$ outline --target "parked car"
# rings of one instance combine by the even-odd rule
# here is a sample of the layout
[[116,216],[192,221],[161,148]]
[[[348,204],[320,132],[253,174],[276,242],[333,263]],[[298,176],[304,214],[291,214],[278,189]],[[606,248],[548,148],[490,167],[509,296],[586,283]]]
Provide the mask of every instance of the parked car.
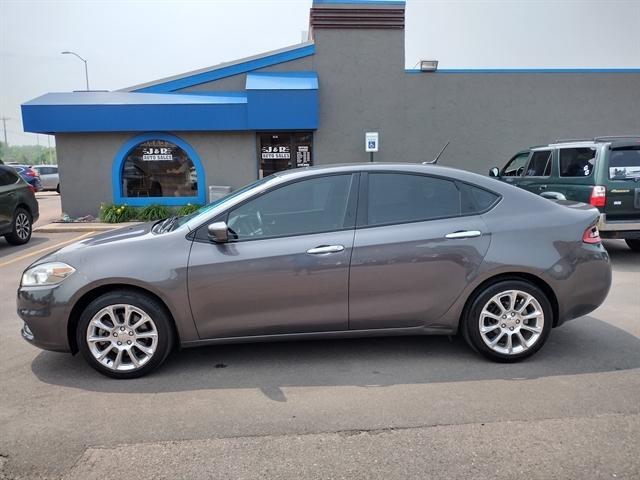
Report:
[[40,177],[37,171],[35,171],[30,165],[9,164],[29,185],[31,185],[35,192],[42,190],[42,186]]
[[22,336],[43,349],[81,353],[91,366],[102,373],[119,379],[140,376],[159,366],[175,346],[189,347],[238,342],[396,335],[462,334],[474,349],[496,361],[516,361],[530,356],[544,345],[553,327],[592,311],[604,301],[611,283],[610,260],[597,235],[598,211],[587,205],[555,203],[509,185],[476,174],[432,165],[374,163],[288,170],[271,175],[200,209],[192,215],[124,228],[86,238],[39,259],[25,270],[17,296],[18,313],[24,321]]
[[42,190],[54,190],[58,193],[60,193],[60,186],[58,170],[58,165],[35,165],[31,168],[39,174],[42,185]]
[[547,198],[559,200],[569,200],[589,203],[600,210],[598,227],[602,237],[624,239],[633,251],[640,252],[640,138],[634,139],[630,137],[598,137],[591,140],[574,140],[533,147],[519,152],[512,157],[502,169],[496,168],[491,169],[490,175],[516,186],[520,187]]
[[33,223],[38,219],[39,213],[38,204],[31,186],[24,181],[11,167],[2,165],[0,169],[0,235],[4,236],[7,242],[14,245],[20,245],[28,242],[31,236]]

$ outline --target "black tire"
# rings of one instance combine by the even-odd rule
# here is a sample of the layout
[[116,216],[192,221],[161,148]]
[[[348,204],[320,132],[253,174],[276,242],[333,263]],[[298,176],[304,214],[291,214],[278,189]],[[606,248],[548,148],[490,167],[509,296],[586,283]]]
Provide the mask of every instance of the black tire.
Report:
[[29,211],[19,206],[14,213],[11,232],[5,236],[7,242],[13,245],[21,245],[26,243],[30,240],[32,233],[32,217]]
[[[140,292],[125,290],[116,290],[102,295],[91,302],[81,314],[76,331],[76,341],[80,352],[91,367],[106,376],[119,379],[129,379],[144,376],[161,365],[170,353],[174,344],[174,334],[173,325],[170,315],[160,303],[151,297]],[[157,343],[155,347],[155,351],[149,360],[138,368],[125,371],[115,370],[104,365],[97,359],[91,351],[86,336],[92,318],[103,308],[121,304],[131,305],[141,310],[151,318],[157,332]],[[118,347],[112,345],[113,352],[118,352]],[[129,358],[128,363],[132,364],[128,353],[123,358]],[[110,335],[104,338],[112,339]]]
[[640,239],[626,239],[625,241],[630,249],[635,252],[640,252]]
[[60,193],[60,184],[58,184],[56,188],[56,191],[59,195]]
[[[522,280],[514,279],[500,281],[485,288],[474,296],[465,312],[461,327],[464,338],[473,349],[493,361],[509,363],[519,361],[532,355],[540,349],[548,339],[553,324],[553,312],[551,304],[545,293],[532,283]],[[502,353],[490,348],[484,340],[480,330],[481,313],[490,300],[497,295],[510,290],[517,290],[530,295],[537,301],[543,312],[543,321],[542,330],[535,342],[523,351],[509,354]],[[523,331],[522,335],[529,335],[528,331]],[[522,327],[529,320],[523,320]],[[518,325],[513,326],[519,331]],[[506,323],[498,325],[509,325]],[[505,331],[509,337],[509,332]]]

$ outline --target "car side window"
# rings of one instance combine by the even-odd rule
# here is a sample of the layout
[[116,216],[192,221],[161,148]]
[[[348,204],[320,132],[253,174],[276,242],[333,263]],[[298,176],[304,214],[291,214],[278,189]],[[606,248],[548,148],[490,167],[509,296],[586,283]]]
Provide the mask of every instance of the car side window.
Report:
[[590,176],[594,170],[596,154],[596,149],[592,147],[586,147],[584,148],[563,148],[559,150],[560,176],[565,177],[581,177]]
[[550,176],[551,172],[552,154],[552,150],[546,150],[542,151],[538,151],[534,152],[529,163],[527,167],[525,176],[533,176],[535,177]]
[[368,225],[378,225],[416,222],[461,215],[460,192],[453,181],[422,175],[387,173],[370,173],[368,177],[367,220]]
[[13,184],[17,182],[19,178],[16,174],[10,171],[2,169],[0,169],[0,186],[4,186]]
[[461,208],[464,215],[481,213],[485,212],[495,205],[500,197],[499,195],[490,191],[465,183],[460,183],[459,187],[461,191]]
[[347,216],[349,195],[354,177],[352,174],[342,174],[308,179],[285,185],[246,202],[229,212],[227,222],[232,239],[243,240],[298,235],[342,230],[353,225],[353,219]]
[[521,176],[524,170],[525,165],[529,156],[529,152],[524,152],[514,156],[507,164],[502,171],[501,176],[510,176],[512,177],[517,176]]

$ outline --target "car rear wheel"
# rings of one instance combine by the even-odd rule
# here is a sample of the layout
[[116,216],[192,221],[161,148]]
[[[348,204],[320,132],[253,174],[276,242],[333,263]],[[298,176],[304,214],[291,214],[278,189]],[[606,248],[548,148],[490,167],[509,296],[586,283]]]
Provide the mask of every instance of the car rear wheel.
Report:
[[32,218],[30,213],[25,208],[18,207],[15,212],[12,224],[12,229],[10,233],[5,236],[8,243],[15,245],[21,245],[28,242],[32,233]]
[[107,376],[120,379],[141,377],[156,368],[167,358],[173,344],[173,331],[170,318],[164,307],[151,297],[136,292],[122,291],[115,291],[103,295],[91,302],[81,315],[76,332],[76,339],[78,347],[85,359],[94,369]]
[[551,305],[546,295],[537,287],[529,282],[518,280],[506,280],[489,286],[477,295],[467,310],[463,326],[465,339],[476,350],[491,360],[503,362],[512,362],[521,360],[532,355],[541,348],[551,332],[553,315]]
[[640,252],[640,239],[626,239],[625,241],[630,249],[635,252]]

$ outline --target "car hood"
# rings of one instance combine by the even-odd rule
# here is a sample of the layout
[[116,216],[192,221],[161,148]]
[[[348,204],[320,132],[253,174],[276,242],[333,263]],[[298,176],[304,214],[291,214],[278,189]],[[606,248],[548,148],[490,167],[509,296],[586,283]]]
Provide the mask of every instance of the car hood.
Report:
[[115,246],[125,252],[132,242],[138,242],[152,235],[151,230],[155,222],[145,223],[127,226],[102,233],[98,233],[72,243],[42,257],[31,264],[31,266],[51,261],[65,261],[70,257],[74,258],[86,254],[99,254],[98,251],[103,247],[108,247]]

